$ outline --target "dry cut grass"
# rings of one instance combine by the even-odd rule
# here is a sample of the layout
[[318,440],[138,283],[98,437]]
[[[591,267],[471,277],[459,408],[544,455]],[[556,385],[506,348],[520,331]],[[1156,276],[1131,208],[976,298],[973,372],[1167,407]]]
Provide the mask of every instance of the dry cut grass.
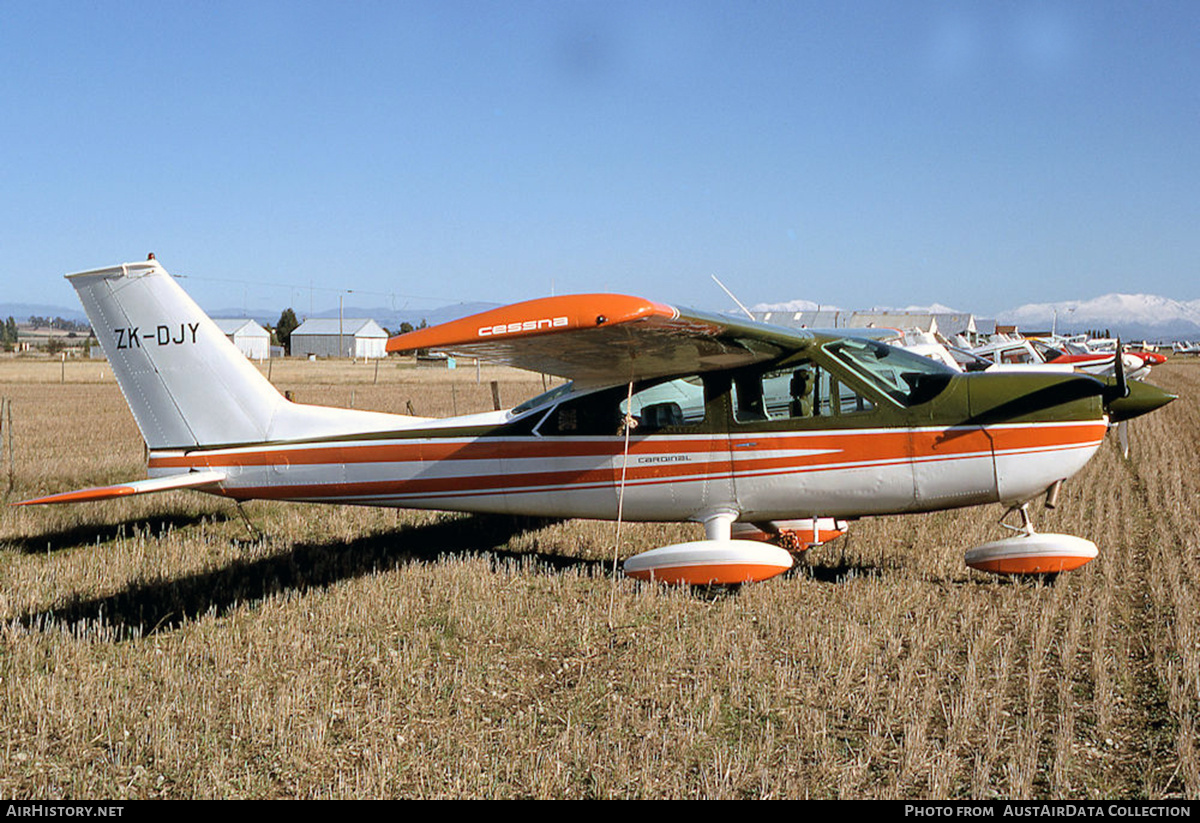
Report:
[[[609,579],[613,525],[268,503],[246,506],[263,536],[251,536],[230,503],[190,492],[75,507],[4,510],[0,524],[0,797],[828,797],[1047,798],[1200,796],[1200,635],[1198,629],[1200,365],[1173,362],[1155,371],[1155,380],[1181,394],[1181,400],[1134,425],[1134,455],[1126,462],[1110,443],[1064,491],[1057,511],[1037,513],[1040,529],[1081,534],[1102,546],[1100,559],[1052,584],[987,577],[962,565],[964,549],[997,536],[998,507],[857,522],[847,537],[811,552],[788,576],[732,593],[676,590]],[[0,363],[0,394],[14,399],[15,487],[11,498],[140,476],[142,442],[112,380],[24,381],[15,366]],[[305,401],[431,414],[491,408],[489,379],[499,379],[505,402],[541,391],[541,378],[522,374],[400,370],[374,382],[371,367],[292,364],[271,377]],[[697,535],[694,525],[627,526],[622,555]]]

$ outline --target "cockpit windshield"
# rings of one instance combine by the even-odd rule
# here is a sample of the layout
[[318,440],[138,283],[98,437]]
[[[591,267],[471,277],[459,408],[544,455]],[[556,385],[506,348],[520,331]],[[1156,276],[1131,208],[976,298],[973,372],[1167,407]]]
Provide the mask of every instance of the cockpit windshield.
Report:
[[541,406],[549,404],[570,393],[574,389],[573,381],[558,386],[525,401],[514,407],[511,411],[512,416],[516,416]]
[[913,406],[930,400],[944,389],[956,372],[945,365],[925,357],[871,340],[861,339],[842,339],[825,345],[823,350],[846,365],[876,388],[904,406]]
[[1052,362],[1061,358],[1067,355],[1066,351],[1060,349],[1038,340],[1033,340],[1032,344],[1036,351],[1043,357],[1046,362]]

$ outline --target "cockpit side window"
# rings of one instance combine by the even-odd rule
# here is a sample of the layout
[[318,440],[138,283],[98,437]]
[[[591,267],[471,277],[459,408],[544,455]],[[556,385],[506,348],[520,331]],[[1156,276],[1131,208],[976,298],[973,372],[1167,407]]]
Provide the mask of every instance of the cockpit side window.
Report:
[[514,407],[511,412],[514,417],[541,406],[547,405],[561,397],[571,393],[574,389],[574,382],[567,382],[529,399]]
[[735,422],[743,423],[843,416],[874,410],[873,402],[852,386],[810,360],[786,367],[762,372],[744,373],[734,378],[732,396]]

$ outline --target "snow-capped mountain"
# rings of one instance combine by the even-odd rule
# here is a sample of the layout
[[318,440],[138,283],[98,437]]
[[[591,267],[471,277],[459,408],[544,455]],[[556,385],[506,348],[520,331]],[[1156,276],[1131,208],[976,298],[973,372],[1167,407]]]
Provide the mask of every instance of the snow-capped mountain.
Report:
[[[1130,339],[1167,340],[1200,339],[1200,300],[1180,301],[1155,295],[1113,293],[1086,300],[1074,300],[1051,303],[1032,303],[999,313],[995,318],[1002,323],[1014,323],[1024,330],[1049,330],[1054,326],[1059,331],[1068,333],[1099,329]],[[754,312],[771,311],[847,311],[841,308],[806,300],[794,300],[774,303],[760,303],[752,307]],[[926,306],[910,306],[902,308],[864,307],[860,310],[956,314],[965,312],[937,303]],[[989,315],[976,310],[977,318]]]
[[[818,304],[812,301],[799,299],[785,302],[773,303],[760,303],[751,307],[752,312],[789,312],[812,311],[845,312],[843,308],[829,304]],[[910,306],[899,308],[894,307],[874,306],[864,310],[888,312],[897,312],[935,314],[959,314],[965,312],[937,303],[927,306]]]
[[1025,329],[1048,329],[1055,324],[1060,331],[1095,329],[1109,329],[1112,334],[1131,338],[1174,339],[1200,336],[1200,300],[1186,302],[1149,294],[1125,294],[1113,293],[1086,300],[1063,301],[1052,303],[1027,304],[999,314],[997,319],[1002,322],[1015,323]]
[[751,307],[751,312],[784,312],[823,311],[844,311],[839,307],[827,304],[819,304],[808,300],[799,299],[776,303],[760,303]]
[[963,314],[967,312],[935,302],[935,303],[925,306],[912,305],[901,308],[882,307],[877,310],[901,313],[930,314]]

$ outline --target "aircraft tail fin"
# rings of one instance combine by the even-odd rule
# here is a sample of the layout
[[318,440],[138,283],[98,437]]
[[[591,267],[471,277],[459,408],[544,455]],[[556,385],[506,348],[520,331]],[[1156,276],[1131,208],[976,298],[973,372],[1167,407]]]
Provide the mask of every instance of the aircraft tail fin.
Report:
[[274,417],[288,403],[155,260],[67,275],[76,290],[144,438],[151,449],[163,449],[266,440]]

